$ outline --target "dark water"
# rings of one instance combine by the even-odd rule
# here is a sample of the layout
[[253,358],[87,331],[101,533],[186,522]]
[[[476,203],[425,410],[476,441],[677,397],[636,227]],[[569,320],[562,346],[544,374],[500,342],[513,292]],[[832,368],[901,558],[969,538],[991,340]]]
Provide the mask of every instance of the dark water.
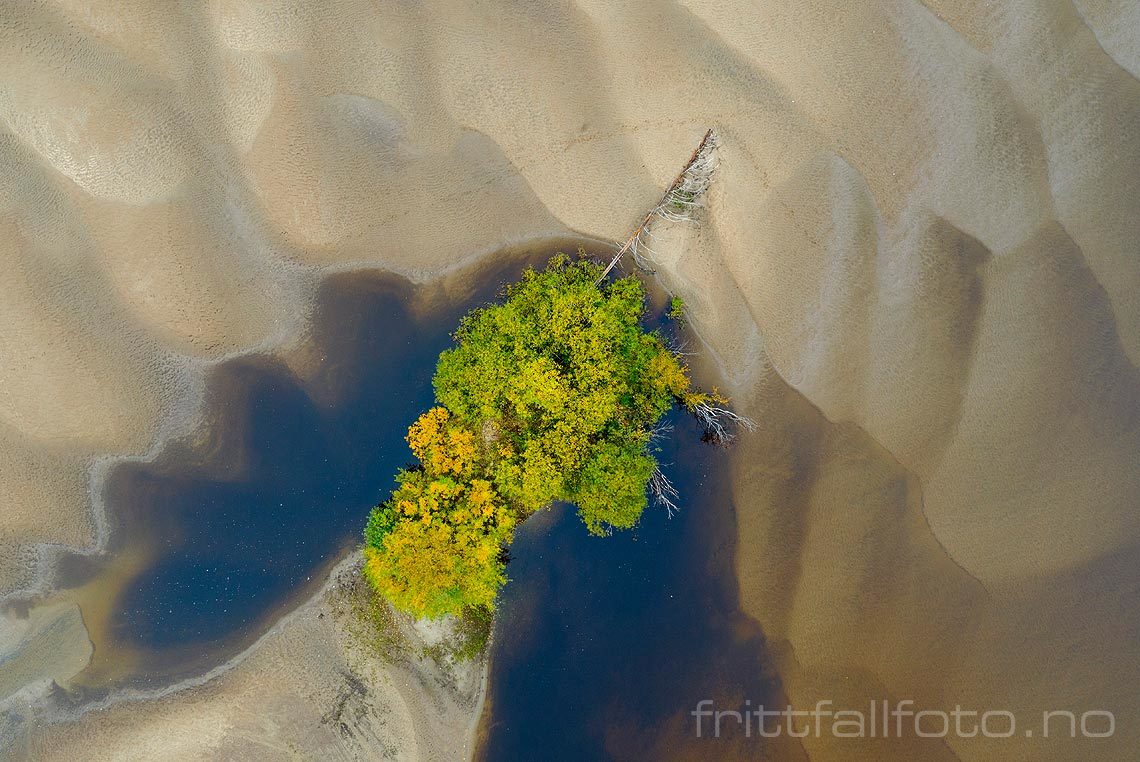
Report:
[[[492,297],[523,265],[516,255],[480,279],[480,286],[436,301],[428,318],[413,315],[414,290],[400,281],[356,274],[326,281],[306,355],[316,359],[317,374],[303,382],[280,361],[264,358],[237,359],[218,368],[208,383],[209,435],[169,445],[154,463],[119,465],[109,477],[105,494],[114,541],[106,558],[70,557],[61,568],[61,580],[76,585],[105,571],[116,551],[148,547],[154,558],[126,583],[111,609],[106,642],[97,644],[95,666],[129,653],[127,676],[112,670],[114,684],[155,685],[208,670],[248,646],[287,608],[311,594],[334,563],[357,542],[369,508],[391,492],[394,472],[412,459],[403,438],[408,424],[432,403],[431,374],[460,314]],[[591,537],[571,510],[561,508],[534,518],[519,531],[496,626],[488,709],[483,719],[481,756],[489,760],[665,758],[694,741],[688,712],[702,699],[716,699],[721,707],[768,699],[777,688],[763,675],[761,634],[738,612],[732,563],[734,516],[723,490],[726,452],[700,443],[700,431],[688,417],[675,415],[675,433],[663,443],[661,457],[684,498],[682,513],[672,519],[652,507],[636,529],[606,538]],[[732,748],[750,755],[761,748],[751,739]],[[695,752],[717,756],[719,747],[704,740]],[[95,695],[113,686],[93,680],[87,691]],[[549,250],[528,255],[531,262],[548,257]]]
[[747,739],[735,733],[722,739],[696,738],[691,710],[703,699],[714,699],[721,708],[736,708],[747,700],[775,704],[780,687],[763,673],[763,639],[753,624],[738,612],[733,570],[734,518],[724,485],[726,452],[699,442],[701,433],[689,417],[674,414],[675,432],[662,446],[661,461],[683,497],[682,510],[670,520],[663,509],[650,507],[637,528],[605,538],[590,537],[570,506],[554,510],[552,517],[526,524],[513,545],[507,585],[496,624],[487,712],[483,719],[482,760],[706,759],[755,758],[764,751],[757,738]]
[[[413,459],[403,438],[409,423],[433,402],[431,380],[436,360],[462,312],[489,299],[528,262],[548,258],[548,251],[515,253],[480,277],[478,287],[435,298],[429,316],[419,318],[411,312],[415,291],[395,278],[357,274],[326,280],[305,355],[319,360],[316,375],[303,382],[280,361],[263,357],[241,358],[218,367],[207,383],[208,434],[205,439],[170,443],[153,463],[122,463],[109,475],[104,494],[112,529],[109,553],[101,557],[72,556],[63,560],[59,575],[62,586],[75,586],[108,571],[116,554],[131,548],[149,548],[155,559],[124,586],[111,608],[106,642],[98,643],[87,687],[94,696],[106,688],[101,674],[116,674],[115,682],[152,686],[206,671],[251,644],[286,608],[313,593],[334,563],[359,542],[368,511],[391,492],[396,471]],[[125,682],[115,660],[129,664]]]
[[431,376],[437,354],[449,343],[446,318],[421,325],[407,314],[408,291],[389,281],[359,277],[331,282],[325,289],[315,345],[325,357],[320,375],[305,387],[282,363],[264,358],[238,359],[219,368],[209,382],[209,404],[216,412],[210,442],[172,444],[155,463],[121,465],[109,476],[105,497],[114,524],[115,550],[134,544],[155,548],[157,560],[126,585],[112,610],[108,650],[121,648],[145,655],[135,683],[157,683],[210,667],[249,644],[286,604],[313,590],[332,563],[358,541],[369,507],[388,496],[396,470],[412,459],[403,439],[407,424],[432,402]]

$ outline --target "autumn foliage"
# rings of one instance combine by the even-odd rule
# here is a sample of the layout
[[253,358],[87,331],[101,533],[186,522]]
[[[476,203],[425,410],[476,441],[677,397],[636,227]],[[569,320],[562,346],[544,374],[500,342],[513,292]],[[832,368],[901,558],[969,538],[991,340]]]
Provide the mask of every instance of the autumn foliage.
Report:
[[675,402],[691,409],[722,398],[694,390],[685,366],[656,333],[641,328],[646,293],[634,277],[599,283],[601,266],[557,256],[543,272],[529,270],[507,290],[504,302],[469,312],[455,334],[456,346],[441,354],[433,382],[438,403],[409,427],[407,440],[420,465],[401,472],[392,498],[372,511],[365,533],[366,574],[377,590],[397,606],[418,616],[436,617],[474,606],[489,608],[505,579],[504,552],[519,521],[556,501],[572,503],[590,531],[599,534],[635,525],[647,504],[647,485],[657,465],[649,445],[650,430]]

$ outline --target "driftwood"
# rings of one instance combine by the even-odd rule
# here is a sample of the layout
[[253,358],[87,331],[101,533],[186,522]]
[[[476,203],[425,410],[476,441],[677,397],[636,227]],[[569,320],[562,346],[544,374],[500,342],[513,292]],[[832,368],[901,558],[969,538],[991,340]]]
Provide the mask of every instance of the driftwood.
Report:
[[752,420],[733,411],[725,406],[704,402],[695,406],[691,412],[705,429],[705,437],[707,441],[728,445],[735,437],[734,429],[742,429],[750,432],[756,430],[756,424]]
[[677,502],[680,498],[679,493],[666,476],[658,465],[652,473],[649,483],[649,490],[657,503],[665,508],[669,517],[672,518],[679,509]]
[[[708,129],[687,163],[657,204],[648,212],[613,257],[596,283],[600,285],[627,253],[633,256],[638,266],[648,270],[653,253],[647,242],[652,236],[651,227],[657,220],[694,224],[693,213],[703,206],[703,197],[710,185],[717,166],[717,141],[713,129]],[[755,430],[754,422],[715,402],[702,402],[692,407],[691,412],[705,430],[704,440],[726,445],[735,438],[734,429]],[[648,486],[649,493],[659,505],[663,506],[671,518],[679,509],[680,494],[658,465],[651,475]],[[659,424],[650,434],[650,441],[657,439],[672,428],[667,424]],[[683,345],[670,348],[677,354],[688,354]]]
[[653,236],[650,229],[654,221],[661,219],[672,222],[693,222],[692,212],[703,206],[702,197],[708,189],[717,165],[716,149],[717,143],[713,130],[708,129],[689,160],[657,204],[645,216],[630,236],[619,249],[596,283],[601,283],[617,265],[626,253],[630,253],[641,267],[647,258],[642,256],[643,251],[653,254],[645,239]]

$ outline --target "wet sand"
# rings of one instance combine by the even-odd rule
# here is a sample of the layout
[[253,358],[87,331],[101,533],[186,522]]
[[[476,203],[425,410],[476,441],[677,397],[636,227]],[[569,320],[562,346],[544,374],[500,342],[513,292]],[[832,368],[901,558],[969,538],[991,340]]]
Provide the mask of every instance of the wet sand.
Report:
[[36,721],[34,707],[27,708],[19,734],[5,738],[4,758],[70,761],[81,747],[84,759],[285,758],[331,758],[380,759],[402,754],[426,760],[444,760],[469,753],[483,688],[483,664],[480,660],[446,668],[419,654],[435,641],[408,623],[401,624],[402,657],[374,648],[374,633],[352,612],[350,599],[361,585],[356,553],[337,566],[317,596],[286,615],[244,653],[206,675],[168,690],[126,691],[92,711],[91,707],[72,707],[71,717],[56,712],[51,724]]
[[[554,253],[597,244],[585,239],[546,239],[500,251],[492,261],[420,288],[386,272],[333,273],[320,284],[313,320],[290,354],[280,357],[253,355],[220,362],[205,380],[203,422],[190,434],[167,442],[152,460],[129,459],[109,469],[99,496],[107,514],[108,544],[96,554],[62,554],[54,567],[54,592],[44,599],[8,600],[15,655],[1,663],[5,703],[0,735],[8,749],[55,748],[56,739],[102,724],[99,717],[119,716],[125,734],[167,720],[168,697],[186,692],[223,708],[252,699],[240,678],[221,678],[267,660],[267,642],[288,641],[304,679],[335,680],[337,675],[320,676],[340,656],[368,703],[348,724],[368,754],[407,747],[411,733],[443,754],[469,744],[481,696],[481,660],[443,672],[409,647],[415,658],[349,657],[361,648],[348,636],[360,626],[329,602],[329,576],[357,546],[368,509],[391,490],[393,473],[411,457],[402,438],[408,421],[431,403],[434,363],[462,311],[491,299],[527,264],[539,264]],[[370,751],[361,727],[383,720],[385,701],[410,702],[430,729],[405,728]],[[292,733],[303,736],[308,707],[286,712]],[[322,624],[316,641],[296,622],[327,616],[337,625]],[[447,711],[440,710],[437,682],[457,689]],[[298,687],[283,684],[268,695],[292,696]],[[227,731],[204,744],[227,746]],[[412,687],[393,695],[393,679]]]
[[[228,0],[174,12],[146,4],[34,2],[3,10],[0,153],[9,169],[0,184],[0,369],[0,590],[40,589],[50,578],[40,544],[92,547],[105,539],[88,481],[99,458],[154,455],[160,443],[194,429],[209,364],[252,349],[285,356],[313,309],[313,284],[323,270],[375,265],[424,282],[520,240],[572,231],[618,240],[660,193],[707,126],[721,134],[721,167],[703,229],[662,235],[661,275],[685,300],[736,401],[769,427],[734,455],[741,603],[765,633],[790,698],[805,707],[822,698],[911,697],[928,705],[1011,709],[1119,707],[1115,739],[1074,748],[1032,740],[1002,748],[1004,759],[1113,758],[1140,746],[1134,552],[1140,544],[1140,393],[1135,366],[1140,359],[1140,171],[1140,74],[1135,4],[1111,0],[984,2],[619,4],[585,1],[530,12],[518,5],[337,3],[336,13],[299,3],[275,10]],[[944,751],[965,759],[995,756],[979,740],[955,739]],[[851,759],[854,746],[807,742],[812,758]],[[909,746],[865,752],[908,759]]]
[[[512,544],[508,583],[502,593],[490,657],[488,708],[483,712],[478,760],[524,759],[540,748],[547,760],[726,758],[804,759],[802,749],[794,739],[764,739],[757,733],[726,727],[721,738],[695,738],[691,713],[703,699],[735,705],[747,697],[756,704],[781,705],[788,703],[758,625],[740,611],[734,560],[736,553],[736,507],[731,495],[728,449],[701,442],[702,429],[691,417],[676,410],[667,418],[672,431],[659,442],[659,463],[680,494],[678,511],[671,518],[663,507],[651,503],[636,528],[600,538],[589,535],[571,506],[557,506],[526,521]],[[705,388],[714,385],[707,368],[698,370],[697,380]]]

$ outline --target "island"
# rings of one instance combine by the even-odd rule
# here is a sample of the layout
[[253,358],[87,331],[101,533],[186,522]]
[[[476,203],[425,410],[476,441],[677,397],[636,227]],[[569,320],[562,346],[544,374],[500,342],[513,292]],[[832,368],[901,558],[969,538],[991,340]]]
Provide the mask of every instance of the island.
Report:
[[[378,593],[412,616],[431,618],[491,610],[498,592],[507,579],[505,566],[515,526],[536,512],[557,502],[573,504],[590,533],[601,535],[636,525],[651,495],[672,511],[676,493],[654,456],[654,441],[664,414],[676,404],[709,422],[729,413],[723,394],[696,389],[681,355],[669,347],[659,332],[643,328],[647,292],[636,276],[607,279],[606,268],[590,260],[557,254],[543,270],[527,269],[519,281],[507,286],[503,302],[475,309],[460,320],[453,347],[441,353],[433,381],[437,405],[421,415],[408,429],[407,441],[418,462],[400,471],[392,497],[372,510],[365,531],[365,575]],[[678,317],[682,306],[675,299],[669,312]]]

